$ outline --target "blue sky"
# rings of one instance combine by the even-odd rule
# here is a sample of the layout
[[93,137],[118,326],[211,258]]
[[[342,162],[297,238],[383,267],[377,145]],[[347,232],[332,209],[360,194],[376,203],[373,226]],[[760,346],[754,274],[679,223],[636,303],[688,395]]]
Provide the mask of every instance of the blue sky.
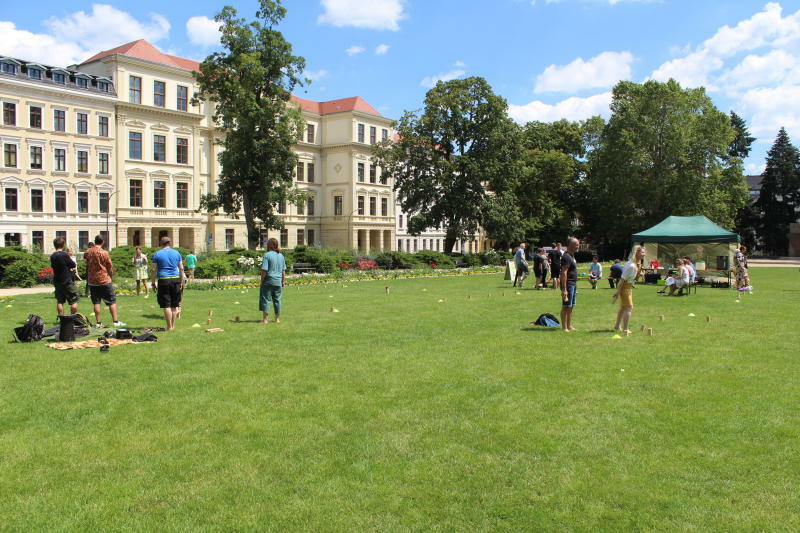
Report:
[[[297,95],[320,101],[360,94],[383,114],[396,119],[404,110],[419,108],[426,91],[436,79],[481,75],[509,102],[511,116],[522,123],[528,120],[582,119],[595,114],[608,115],[609,89],[620,79],[639,81],[673,77],[686,86],[705,86],[721,111],[734,110],[745,118],[758,141],[746,165],[748,173],[760,173],[765,154],[781,125],[800,144],[800,1],[684,0],[334,0],[286,0],[288,14],[281,28],[299,55],[305,56],[312,84]],[[25,3],[4,1],[0,17],[0,53],[55,64],[70,64],[105,49],[142,37],[168,53],[200,59],[214,49],[217,34],[211,19],[224,3],[217,1],[169,2],[148,0],[96,3],[72,0],[38,1],[34,11]],[[230,1],[243,16],[252,17],[258,4],[251,0]]]

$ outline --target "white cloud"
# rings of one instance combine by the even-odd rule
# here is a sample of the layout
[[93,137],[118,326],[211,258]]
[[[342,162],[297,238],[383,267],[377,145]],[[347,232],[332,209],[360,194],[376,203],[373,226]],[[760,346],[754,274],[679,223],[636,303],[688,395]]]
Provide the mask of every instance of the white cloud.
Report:
[[583,98],[571,97],[551,105],[537,100],[524,105],[509,105],[509,114],[511,118],[520,123],[525,123],[531,121],[540,121],[549,122],[561,119],[576,120],[583,120],[596,115],[600,115],[607,118],[610,114],[609,106],[611,101],[611,91]]
[[346,53],[351,56],[359,54],[365,51],[365,48],[361,46],[356,45],[352,45],[345,50]]
[[48,33],[35,33],[19,29],[10,21],[0,21],[0,54],[62,66],[81,62],[99,51],[112,48],[133,40],[144,39],[154,43],[167,37],[171,26],[165,17],[159,14],[151,13],[147,22],[141,22],[128,13],[104,4],[94,4],[90,13],[82,11],[75,12],[64,17],[51,17],[43,22]]
[[720,81],[728,90],[732,90],[769,85],[783,81],[791,73],[796,72],[800,63],[796,57],[781,49],[776,49],[764,55],[748,55],[736,66],[721,75]]
[[671,60],[663,64],[651,74],[651,78],[660,81],[666,81],[671,78],[688,87],[694,87],[703,86],[712,91],[717,89],[710,79],[711,73],[722,68],[724,64],[723,60],[709,54],[707,50],[695,52],[684,57]]
[[745,166],[745,173],[748,175],[761,175],[764,171],[766,167],[766,163],[747,163]]
[[441,73],[437,75],[433,76],[428,76],[422,79],[420,83],[421,86],[429,88],[433,87],[440,81],[446,82],[463,76],[466,72],[462,69],[456,69],[445,73]]
[[604,52],[586,61],[579,57],[567,65],[561,66],[551,64],[537,78],[534,90],[536,93],[549,92],[555,92],[574,93],[584,89],[593,88],[605,88],[615,85],[618,81],[630,78],[632,73],[631,65],[635,57],[629,52]]
[[757,88],[751,89],[744,93],[737,103],[737,111],[749,117],[750,129],[751,133],[757,137],[770,139],[774,137],[780,128],[785,127],[788,131],[800,132],[800,85],[787,85],[773,88]]
[[302,77],[307,78],[313,81],[317,81],[329,75],[328,71],[324,69],[321,69],[316,71],[312,71],[304,70]]
[[318,16],[317,22],[321,24],[325,23],[338,27],[350,26],[360,28],[395,31],[399,30],[399,22],[405,18],[404,8],[405,0],[374,0],[370,1],[358,0],[320,0],[324,12]]
[[219,44],[221,34],[219,30],[220,24],[214,20],[204,16],[195,16],[188,19],[186,23],[186,31],[190,41],[193,44],[206,47],[215,46]]
[[459,60],[454,63],[454,66],[459,67],[465,67],[465,63],[464,62]]
[[384,44],[379,44],[375,49],[374,53],[377,55],[382,55],[386,54],[389,50],[391,46]]

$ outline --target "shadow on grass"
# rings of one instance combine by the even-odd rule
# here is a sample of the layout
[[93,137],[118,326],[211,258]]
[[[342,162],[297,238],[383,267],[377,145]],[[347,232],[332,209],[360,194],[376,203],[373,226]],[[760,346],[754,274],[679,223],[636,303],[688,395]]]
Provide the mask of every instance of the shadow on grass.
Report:
[[232,319],[227,322],[232,323],[260,323],[260,320],[256,319],[252,320],[239,320],[238,322],[234,319]]
[[529,327],[524,327],[519,330],[522,331],[545,332],[557,332],[562,329],[559,327],[553,327],[531,326],[527,326]]
[[587,330],[587,333],[596,334],[605,333],[605,334],[618,332],[619,331],[612,329],[614,328],[603,328],[605,329],[601,329]]

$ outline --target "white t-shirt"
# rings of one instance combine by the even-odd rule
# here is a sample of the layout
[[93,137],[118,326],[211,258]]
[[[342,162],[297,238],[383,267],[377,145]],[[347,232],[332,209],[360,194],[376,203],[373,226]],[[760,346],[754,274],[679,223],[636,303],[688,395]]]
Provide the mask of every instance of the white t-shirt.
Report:
[[621,275],[621,279],[625,280],[628,284],[633,285],[638,272],[638,267],[633,261],[629,261],[625,266]]

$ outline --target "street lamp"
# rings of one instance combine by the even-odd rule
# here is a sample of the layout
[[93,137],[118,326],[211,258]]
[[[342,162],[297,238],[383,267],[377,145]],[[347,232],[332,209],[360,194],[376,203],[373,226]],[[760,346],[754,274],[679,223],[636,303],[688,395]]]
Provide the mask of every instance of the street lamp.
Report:
[[111,249],[111,239],[109,231],[109,220],[110,214],[111,198],[120,191],[119,190],[115,190],[109,194],[108,198],[108,202],[106,206],[106,235],[109,241],[107,244],[110,252]]
[[353,247],[352,238],[352,232],[350,229],[350,224],[352,215],[358,211],[358,207],[354,208],[349,214],[347,218],[347,222],[346,229],[348,232],[348,244],[350,249],[354,248]]

